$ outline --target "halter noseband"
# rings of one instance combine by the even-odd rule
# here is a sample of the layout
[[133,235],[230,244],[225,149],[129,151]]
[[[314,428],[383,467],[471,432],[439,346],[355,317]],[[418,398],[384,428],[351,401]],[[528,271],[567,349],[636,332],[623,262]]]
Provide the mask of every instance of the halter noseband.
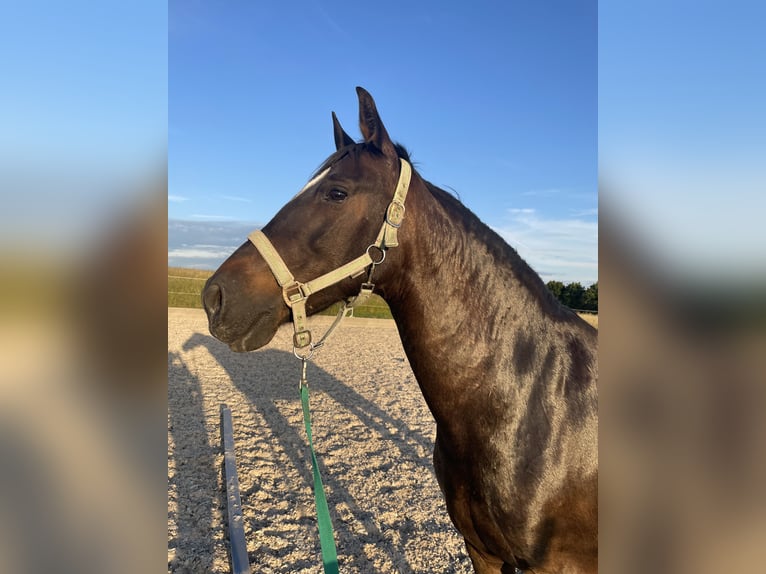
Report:
[[[265,234],[259,230],[253,231],[248,237],[267,263],[281,288],[285,302],[292,310],[294,330],[293,343],[297,350],[312,344],[311,333],[307,328],[306,301],[311,294],[337,283],[347,278],[354,278],[360,275],[368,266],[372,266],[367,282],[363,283],[359,294],[346,303],[347,308],[369,297],[374,287],[371,281],[373,268],[385,259],[386,250],[390,247],[398,246],[397,231],[403,220],[405,209],[404,205],[411,178],[411,166],[406,160],[400,157],[400,174],[393,198],[386,210],[385,217],[376,241],[368,247],[363,255],[325,274],[305,283],[297,282],[287,266]],[[377,262],[369,255],[372,248],[380,249],[382,256]]]

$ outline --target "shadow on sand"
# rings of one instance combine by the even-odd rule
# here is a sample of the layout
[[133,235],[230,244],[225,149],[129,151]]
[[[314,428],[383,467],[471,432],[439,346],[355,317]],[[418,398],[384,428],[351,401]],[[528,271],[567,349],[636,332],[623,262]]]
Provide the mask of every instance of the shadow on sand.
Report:
[[[294,492],[311,489],[313,484],[303,426],[287,420],[278,407],[282,401],[294,402],[299,411],[298,383],[300,364],[291,353],[270,349],[244,354],[233,353],[226,346],[210,336],[196,333],[182,346],[185,353],[199,346],[205,347],[227,373],[235,387],[247,398],[253,411],[267,426],[265,433],[272,438],[271,449],[280,450],[300,477],[300,483],[290,488]],[[330,469],[321,462],[324,457],[332,460],[334,446],[325,443],[318,450],[320,468],[327,492],[341,567],[357,571],[371,571],[370,559],[343,550],[371,544],[385,553],[398,572],[406,574],[414,572],[406,557],[407,532],[394,539],[384,535],[375,516],[360,505],[360,500],[350,492],[342,468],[333,463]],[[395,445],[399,458],[430,469],[433,444],[430,438],[413,429],[316,365],[309,363],[308,378],[313,389],[320,390],[364,425],[367,436],[396,440],[384,442],[388,446]],[[178,374],[186,383],[185,399],[196,403],[191,411],[196,421],[186,421],[181,432],[173,414],[173,404],[169,404],[171,427],[178,459],[182,459],[185,447],[207,440],[199,383],[178,358],[170,356],[169,368],[184,369]],[[286,509],[261,504],[253,497],[260,491],[274,491],[278,485],[257,479],[252,488],[241,492],[243,508],[261,506],[256,518],[246,518],[246,535],[249,540],[255,532],[273,529],[282,522],[291,521],[298,525],[315,524],[313,501],[310,515],[294,517],[294,506]],[[215,481],[219,470],[214,467],[214,454],[222,449],[219,442],[191,466],[177,465],[178,488],[189,484],[204,491],[208,508],[214,505],[223,508],[225,500]],[[305,545],[315,545],[315,554],[319,553],[318,536],[310,540],[283,540],[279,549],[260,548],[250,552],[250,559],[256,571],[260,553],[265,552],[278,555],[285,572],[310,568],[317,564],[290,557],[306,552]],[[178,526],[177,559],[182,559],[183,539],[192,535],[198,544],[213,545],[213,541],[200,533],[195,525],[209,523],[210,515],[192,505],[190,513],[180,509],[176,521]],[[279,491],[272,494],[279,499],[291,501],[291,494]],[[179,498],[199,496],[200,490],[179,493]],[[361,524],[363,528],[350,531],[350,523]],[[196,476],[183,476],[186,468]],[[244,473],[253,469],[240,469],[240,482]],[[353,466],[356,461],[350,460],[346,466]],[[340,506],[344,508],[343,515],[338,514]],[[235,421],[235,427],[243,421]]]

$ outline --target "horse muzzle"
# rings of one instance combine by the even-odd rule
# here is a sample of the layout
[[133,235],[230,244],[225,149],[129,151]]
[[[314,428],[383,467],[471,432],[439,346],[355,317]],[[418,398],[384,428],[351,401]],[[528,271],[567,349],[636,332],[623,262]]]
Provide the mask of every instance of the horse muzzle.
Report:
[[212,335],[229,346],[233,351],[244,352],[257,349],[267,344],[274,336],[280,324],[286,321],[289,316],[289,311],[282,299],[281,294],[272,288],[265,292],[255,293],[229,286],[224,278],[217,273],[208,280],[202,293],[202,304],[208,318],[209,328]]

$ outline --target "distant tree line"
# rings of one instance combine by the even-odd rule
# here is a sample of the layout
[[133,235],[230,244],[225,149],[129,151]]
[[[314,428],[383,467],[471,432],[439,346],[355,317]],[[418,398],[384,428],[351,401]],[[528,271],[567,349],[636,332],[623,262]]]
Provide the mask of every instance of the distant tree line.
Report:
[[575,282],[567,284],[559,281],[550,281],[546,284],[548,288],[561,303],[572,309],[579,310],[598,311],[598,281],[585,289],[579,282]]

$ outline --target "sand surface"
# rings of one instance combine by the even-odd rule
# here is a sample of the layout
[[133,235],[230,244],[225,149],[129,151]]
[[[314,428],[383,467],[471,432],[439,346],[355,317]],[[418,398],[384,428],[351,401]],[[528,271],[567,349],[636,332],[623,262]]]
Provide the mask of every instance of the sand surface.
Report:
[[[312,476],[298,390],[300,363],[292,354],[290,326],[284,326],[268,346],[253,353],[236,354],[209,334],[203,310],[170,308],[168,316],[168,572],[230,573],[226,534],[220,422],[220,403],[231,407],[248,551],[253,573],[322,573],[312,487]],[[350,318],[344,322],[308,367],[314,439],[334,526],[341,573],[472,573],[462,539],[450,522],[431,464],[435,425],[412,374],[393,321]],[[315,316],[309,326],[320,335],[333,319]]]

